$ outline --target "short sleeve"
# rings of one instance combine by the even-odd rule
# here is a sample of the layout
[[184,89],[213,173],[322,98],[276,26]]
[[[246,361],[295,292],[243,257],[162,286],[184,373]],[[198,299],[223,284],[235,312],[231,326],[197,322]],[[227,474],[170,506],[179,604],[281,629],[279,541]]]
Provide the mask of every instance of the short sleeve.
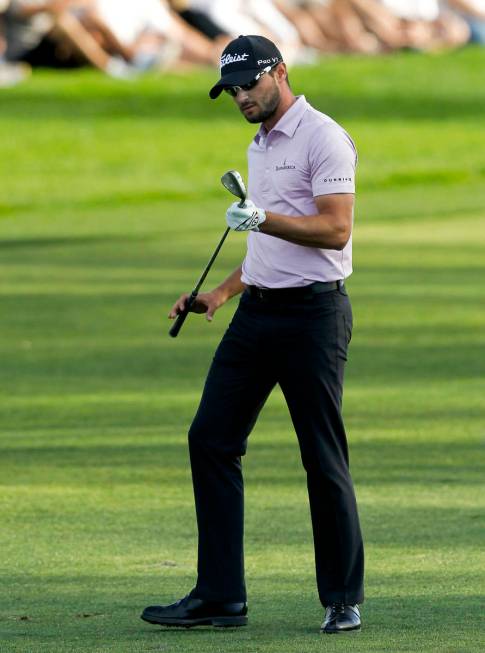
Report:
[[355,146],[349,135],[335,123],[331,124],[326,123],[318,127],[312,136],[309,152],[310,168],[312,191],[314,197],[334,193],[355,193],[355,176],[357,161],[357,154]]

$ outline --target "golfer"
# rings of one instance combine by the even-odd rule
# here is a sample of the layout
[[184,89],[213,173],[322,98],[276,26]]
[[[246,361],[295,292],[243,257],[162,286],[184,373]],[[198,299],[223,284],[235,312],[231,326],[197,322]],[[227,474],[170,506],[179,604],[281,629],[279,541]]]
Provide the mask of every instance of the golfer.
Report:
[[[242,209],[235,201],[226,212],[227,224],[236,231],[248,231],[247,254],[241,266],[211,292],[199,294],[192,310],[211,320],[216,310],[234,296],[242,294],[236,313],[215,354],[196,416],[188,434],[198,527],[198,576],[196,586],[187,596],[172,605],[146,607],[141,618],[153,624],[189,626],[238,626],[247,624],[247,604],[243,557],[243,484],[241,465],[248,437],[267,398],[276,383],[281,387],[295,428],[306,473],[313,530],[318,594],[326,613],[320,630],[326,633],[344,633],[360,629],[359,605],[363,600],[363,546],[352,480],[349,473],[347,441],[341,414],[344,368],[352,327],[352,312],[344,281],[351,273],[351,244],[357,152],[350,137],[335,121],[311,107],[304,97],[293,95],[281,53],[272,42],[262,36],[241,36],[228,44],[221,57],[221,78],[209,93],[214,100],[225,90],[248,122],[262,124],[248,150],[249,178],[248,199]],[[171,319],[182,312],[188,297],[185,293],[172,307]]]

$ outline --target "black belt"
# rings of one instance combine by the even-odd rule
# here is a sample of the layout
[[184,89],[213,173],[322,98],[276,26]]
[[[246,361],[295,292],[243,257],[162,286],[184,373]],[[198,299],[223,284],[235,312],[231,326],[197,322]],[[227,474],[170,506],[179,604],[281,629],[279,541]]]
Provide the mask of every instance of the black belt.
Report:
[[312,298],[316,295],[340,289],[344,289],[344,280],[340,280],[329,282],[315,282],[307,286],[288,288],[262,288],[255,286],[247,286],[247,291],[250,296],[261,301],[280,303],[295,301],[307,300]]

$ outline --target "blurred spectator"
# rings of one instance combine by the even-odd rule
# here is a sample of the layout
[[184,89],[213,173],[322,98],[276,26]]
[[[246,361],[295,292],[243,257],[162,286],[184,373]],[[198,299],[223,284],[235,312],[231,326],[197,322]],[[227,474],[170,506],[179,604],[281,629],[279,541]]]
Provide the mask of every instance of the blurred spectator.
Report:
[[406,47],[408,44],[406,40],[404,28],[400,19],[388,8],[383,5],[383,0],[343,0],[358,16],[362,22],[364,29],[373,34],[380,44],[379,50],[390,51]]
[[282,51],[287,63],[304,63],[315,58],[310,51],[304,48],[297,30],[271,0],[189,0],[190,9],[201,12],[206,15],[222,30],[234,39],[241,34],[259,34],[265,36],[275,42]]
[[465,21],[457,15],[441,7],[439,0],[381,0],[382,4],[394,13],[401,21],[404,27],[407,40],[409,45],[418,49],[429,50],[454,48],[464,45],[469,39],[469,30]]
[[162,0],[140,0],[122,3],[118,0],[93,0],[91,8],[84,12],[83,23],[88,29],[93,29],[104,47],[110,52],[113,46],[113,39],[109,39],[99,26],[103,24],[114,37],[116,42],[121,45],[125,57],[139,69],[155,68],[160,69],[175,68],[185,64],[217,65],[223,46],[215,43],[199,31],[188,24]]
[[10,5],[6,13],[7,59],[11,61],[25,61],[33,66],[72,67],[87,62],[114,77],[125,78],[132,76],[131,68],[120,58],[111,57],[84,27],[76,15],[70,10],[75,7],[79,8],[86,4],[83,0],[10,0]]
[[174,11],[183,18],[183,20],[211,40],[217,42],[221,52],[230,41],[232,39],[227,32],[211,19],[209,15],[202,11],[192,8],[192,4],[190,0],[169,0],[169,4]]
[[24,64],[14,63],[8,62],[6,59],[6,52],[7,46],[5,34],[5,25],[4,23],[5,13],[10,3],[10,0],[0,0],[0,88],[4,87],[12,86],[20,82],[28,76],[30,72],[30,67]]
[[307,6],[309,3],[302,0],[274,0],[274,5],[296,29],[300,39],[303,44],[320,52],[335,52],[335,44],[329,40],[311,14]]
[[473,42],[485,45],[485,0],[448,0],[442,3],[459,13],[467,23],[470,29],[470,40]]
[[458,47],[466,43],[469,37],[469,31],[465,21],[459,16],[441,8],[439,0],[348,0],[359,14],[367,29],[375,34],[385,49],[410,48],[425,51]]
[[378,39],[366,29],[359,15],[347,0],[275,0],[277,6],[281,8],[296,26],[304,43],[324,52],[349,52],[376,53],[381,49]]

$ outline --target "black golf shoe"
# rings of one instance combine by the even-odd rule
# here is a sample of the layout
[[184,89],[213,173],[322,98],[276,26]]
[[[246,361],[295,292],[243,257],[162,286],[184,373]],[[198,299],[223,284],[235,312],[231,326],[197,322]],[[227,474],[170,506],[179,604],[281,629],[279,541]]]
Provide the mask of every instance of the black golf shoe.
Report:
[[321,627],[321,632],[328,634],[339,634],[356,632],[360,630],[361,626],[361,619],[358,605],[333,604],[326,607],[325,617]]
[[246,626],[248,621],[247,612],[247,603],[243,602],[226,603],[210,602],[189,595],[173,604],[166,606],[150,606],[144,609],[140,618],[152,624],[176,627],[212,626],[219,627],[227,627]]

